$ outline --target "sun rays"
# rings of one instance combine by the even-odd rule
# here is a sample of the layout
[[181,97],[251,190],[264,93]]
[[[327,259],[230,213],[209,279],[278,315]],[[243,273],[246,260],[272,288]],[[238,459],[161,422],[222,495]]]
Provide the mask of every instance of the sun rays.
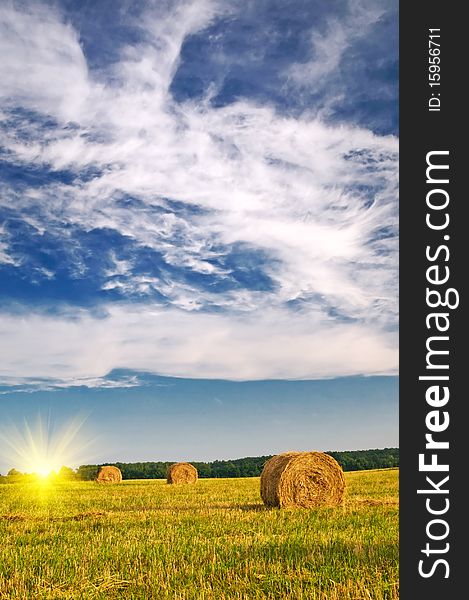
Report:
[[79,463],[84,457],[83,453],[92,441],[84,438],[83,426],[86,420],[85,416],[77,416],[70,419],[58,427],[50,418],[46,419],[39,415],[34,422],[24,421],[22,428],[12,424],[8,427],[3,427],[0,431],[0,438],[4,442],[8,458],[12,465],[21,472],[34,474],[45,481],[53,473],[58,473],[63,466],[73,466]]

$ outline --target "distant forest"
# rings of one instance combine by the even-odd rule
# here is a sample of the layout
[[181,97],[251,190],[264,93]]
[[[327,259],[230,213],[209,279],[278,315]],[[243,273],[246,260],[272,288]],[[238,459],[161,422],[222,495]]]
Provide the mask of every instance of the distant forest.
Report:
[[[191,462],[197,469],[200,478],[218,478],[251,477],[260,476],[262,470],[265,463],[272,456],[261,456],[259,457],[248,457],[239,459],[208,462]],[[336,459],[345,471],[399,467],[399,448],[386,448],[355,451],[335,452],[326,452]],[[153,462],[125,463],[117,462],[113,464],[122,471],[123,479],[157,479],[166,478],[167,468],[174,462]],[[99,465],[82,465],[76,471],[75,479],[83,480],[93,480],[96,476]]]

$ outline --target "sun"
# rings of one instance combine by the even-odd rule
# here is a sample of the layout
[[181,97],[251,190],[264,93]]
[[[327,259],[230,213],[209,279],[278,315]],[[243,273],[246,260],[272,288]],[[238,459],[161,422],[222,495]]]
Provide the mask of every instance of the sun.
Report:
[[46,462],[40,462],[36,465],[32,464],[32,472],[40,477],[44,479],[48,478],[53,472],[57,472],[58,468],[50,463]]
[[80,430],[86,419],[85,417],[76,417],[63,424],[62,429],[57,429],[50,419],[45,420],[38,416],[36,423],[32,425],[26,422],[21,430],[14,426],[5,431],[0,431],[0,436],[10,449],[10,457],[12,464],[22,472],[33,474],[46,481],[54,472],[58,474],[62,466],[71,466],[81,461],[81,452],[89,443],[84,440],[82,436],[78,436]]
[[40,476],[42,478],[46,478],[51,474],[52,470],[50,467],[46,466],[43,466],[39,467],[36,474]]

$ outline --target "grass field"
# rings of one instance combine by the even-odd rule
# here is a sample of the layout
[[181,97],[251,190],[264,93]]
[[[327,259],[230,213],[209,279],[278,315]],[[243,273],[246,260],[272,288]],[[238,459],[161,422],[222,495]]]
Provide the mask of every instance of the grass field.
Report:
[[103,486],[89,482],[8,484],[0,485],[0,599],[104,599],[123,598],[145,600],[302,599],[323,600],[374,599],[398,599],[398,470],[347,472],[348,497],[344,507],[314,510],[294,509],[265,509],[259,498],[259,478],[201,480],[194,486],[168,486],[162,480],[127,481],[119,485]]

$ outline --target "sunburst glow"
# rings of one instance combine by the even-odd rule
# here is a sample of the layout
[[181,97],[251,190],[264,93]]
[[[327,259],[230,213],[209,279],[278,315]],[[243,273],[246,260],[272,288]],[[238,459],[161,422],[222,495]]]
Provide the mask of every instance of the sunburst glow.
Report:
[[58,473],[62,466],[76,466],[83,458],[83,451],[90,443],[83,440],[83,435],[79,435],[86,418],[82,417],[75,417],[60,428],[56,428],[51,420],[38,417],[37,421],[33,424],[26,422],[21,430],[13,424],[8,430],[3,429],[0,433],[0,437],[9,449],[9,458],[14,468],[26,473],[32,473],[46,480],[52,473]]
[[44,478],[48,477],[51,473],[58,470],[52,463],[44,462],[40,461],[42,462],[38,463],[33,472],[40,476]]

